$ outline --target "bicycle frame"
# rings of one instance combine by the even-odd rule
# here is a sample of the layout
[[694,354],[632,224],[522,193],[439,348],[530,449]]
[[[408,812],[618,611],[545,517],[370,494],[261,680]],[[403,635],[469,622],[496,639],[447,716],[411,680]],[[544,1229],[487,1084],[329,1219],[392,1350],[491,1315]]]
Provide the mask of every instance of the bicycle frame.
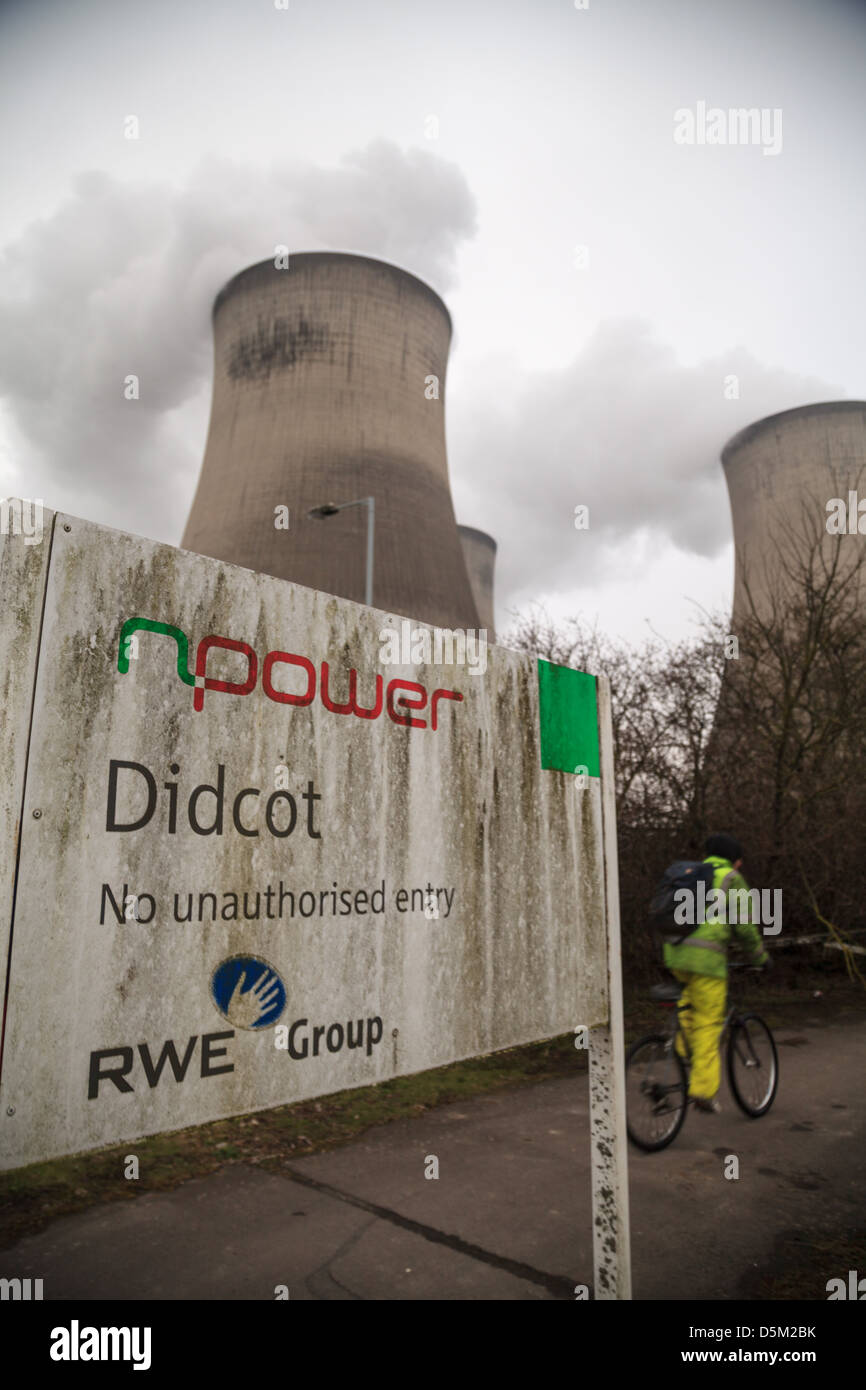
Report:
[[[692,1053],[685,1027],[686,1014],[693,1006],[690,1000],[684,1000],[682,987],[676,994],[673,989],[659,986],[653,997],[665,1007],[676,1010],[675,1015],[654,1033],[638,1040],[630,1047],[627,1059],[627,1072],[635,1059],[636,1096],[642,1106],[649,1106],[648,1120],[653,1127],[656,1119],[665,1119],[666,1129],[660,1132],[654,1128],[648,1133],[642,1122],[634,1125],[629,1118],[629,1139],[640,1148],[654,1153],[675,1140],[685,1118],[689,1097]],[[772,1033],[767,1024],[740,1001],[729,1001],[720,1026],[717,1046],[720,1053],[726,1054],[728,1079],[735,1102],[750,1118],[758,1118],[767,1112],[775,1097],[778,1080],[778,1057]],[[744,1074],[767,1078],[759,1095],[754,1095],[755,1084],[743,1083]],[[732,962],[730,969],[750,969]],[[671,1072],[674,1051],[676,1064]],[[766,1037],[770,1051],[763,1045]]]

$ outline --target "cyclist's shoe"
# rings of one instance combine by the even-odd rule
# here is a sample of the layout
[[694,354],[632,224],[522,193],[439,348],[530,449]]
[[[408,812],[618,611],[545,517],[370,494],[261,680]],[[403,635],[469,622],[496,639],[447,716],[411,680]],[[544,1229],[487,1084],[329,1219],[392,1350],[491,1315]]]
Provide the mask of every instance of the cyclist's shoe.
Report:
[[722,1108],[718,1100],[714,1098],[693,1097],[693,1103],[696,1108],[704,1112],[717,1114],[722,1112]]

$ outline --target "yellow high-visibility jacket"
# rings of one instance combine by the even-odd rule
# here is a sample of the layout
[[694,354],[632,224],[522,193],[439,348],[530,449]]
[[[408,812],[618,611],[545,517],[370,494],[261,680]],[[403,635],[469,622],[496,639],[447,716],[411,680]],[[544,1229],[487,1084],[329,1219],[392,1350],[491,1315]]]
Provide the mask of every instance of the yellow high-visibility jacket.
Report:
[[[748,886],[742,875],[735,871],[729,861],[716,856],[708,856],[704,861],[714,867],[713,887],[727,893],[727,921],[706,921],[698,925],[693,932],[679,944],[665,942],[663,950],[665,966],[671,970],[679,970],[722,979],[727,979],[727,949],[734,936],[752,964],[764,964],[768,957],[757,928],[753,923],[753,912],[744,913],[745,899],[738,899],[734,905],[730,895],[748,891]],[[745,914],[749,920],[740,920]]]

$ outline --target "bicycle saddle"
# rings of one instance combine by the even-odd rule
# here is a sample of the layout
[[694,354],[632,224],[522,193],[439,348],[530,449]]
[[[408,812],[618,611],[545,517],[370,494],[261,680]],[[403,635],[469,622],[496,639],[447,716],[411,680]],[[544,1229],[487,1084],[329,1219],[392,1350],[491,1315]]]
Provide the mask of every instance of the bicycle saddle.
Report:
[[675,981],[666,981],[651,986],[649,992],[650,999],[657,1002],[673,1002],[679,1000],[683,991],[683,986]]

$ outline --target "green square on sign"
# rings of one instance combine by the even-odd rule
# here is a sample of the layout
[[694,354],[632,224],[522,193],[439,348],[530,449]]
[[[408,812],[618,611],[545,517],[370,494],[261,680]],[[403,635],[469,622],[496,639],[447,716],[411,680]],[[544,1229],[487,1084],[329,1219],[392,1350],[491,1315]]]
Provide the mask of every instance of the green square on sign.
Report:
[[538,659],[539,688],[541,768],[561,770],[571,773],[584,768],[590,776],[600,776],[596,682],[593,675]]

